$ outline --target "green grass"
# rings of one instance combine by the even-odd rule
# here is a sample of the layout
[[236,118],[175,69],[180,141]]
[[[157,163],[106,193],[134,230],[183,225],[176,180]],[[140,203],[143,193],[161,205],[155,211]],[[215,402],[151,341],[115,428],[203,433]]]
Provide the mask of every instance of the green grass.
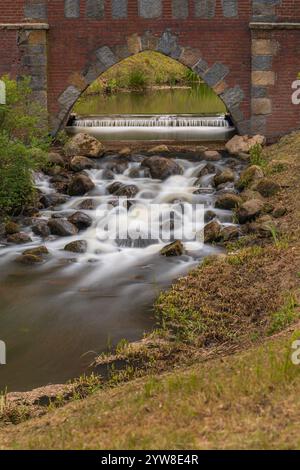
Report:
[[170,86],[183,85],[190,85],[196,83],[199,79],[191,70],[178,62],[159,53],[151,51],[146,51],[123,60],[102,74],[100,78],[91,85],[83,96],[93,94],[116,91],[123,88],[132,89],[143,88],[147,86],[155,86],[166,85]]
[[101,390],[82,401],[75,401],[62,408],[54,410],[42,417],[0,432],[0,448],[27,449],[171,449],[298,449],[300,445],[298,427],[300,411],[300,367],[292,364],[291,357],[292,351],[291,344],[300,334],[296,332],[272,340],[261,346],[230,356],[186,368],[178,367],[174,372],[157,376],[150,376],[111,389]]

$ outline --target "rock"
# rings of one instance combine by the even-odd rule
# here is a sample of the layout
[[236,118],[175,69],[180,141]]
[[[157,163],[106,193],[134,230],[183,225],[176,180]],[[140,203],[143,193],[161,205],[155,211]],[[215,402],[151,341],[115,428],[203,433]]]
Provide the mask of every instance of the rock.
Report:
[[221,229],[222,227],[220,223],[214,220],[210,222],[204,227],[204,242],[206,243],[210,243],[215,242],[220,240]]
[[211,221],[216,218],[216,214],[215,212],[211,210],[207,210],[204,215],[204,219],[205,223],[207,223]]
[[199,172],[197,175],[198,178],[200,178],[209,174],[213,174],[217,172],[216,171],[215,165],[214,165],[211,163],[207,163]]
[[122,197],[132,198],[135,197],[139,190],[137,186],[133,185],[126,185],[122,183],[118,182],[115,182],[110,185],[107,188],[110,194],[114,194],[115,196]]
[[261,238],[268,238],[272,237],[272,227],[274,227],[274,224],[271,216],[267,215],[260,217],[257,221],[250,223],[247,228],[248,233],[254,233]]
[[56,152],[50,152],[47,158],[49,163],[53,166],[64,167],[65,165],[65,161],[63,157],[63,156]]
[[216,208],[228,210],[232,210],[240,206],[243,202],[241,197],[233,193],[224,193],[226,194],[221,194],[217,199],[215,205]]
[[166,153],[170,152],[170,151],[167,145],[165,145],[161,144],[163,145],[158,145],[148,150],[148,153],[153,155],[157,155],[162,153]]
[[53,193],[55,194],[45,194],[40,197],[40,202],[43,206],[44,208],[48,208],[52,206],[55,206],[63,204],[68,200],[68,197],[57,193]]
[[51,233],[51,234],[63,237],[72,236],[77,235],[78,231],[77,227],[65,219],[52,219],[48,221],[48,225],[50,229]]
[[264,175],[263,171],[259,166],[255,165],[251,165],[242,172],[240,176],[239,181],[237,182],[237,186],[240,190],[247,187],[251,184],[264,177]]
[[218,151],[212,150],[205,150],[202,155],[203,159],[207,160],[208,161],[217,161],[221,159],[222,157],[222,156]]
[[113,180],[115,176],[113,171],[111,171],[111,170],[107,168],[103,170],[102,179],[107,180]]
[[270,197],[274,195],[278,192],[279,192],[281,188],[279,184],[271,179],[267,178],[263,178],[257,182],[255,189],[264,197]]
[[76,156],[72,158],[70,162],[70,169],[75,172],[79,172],[85,170],[91,169],[95,167],[95,165],[93,161],[90,158],[82,156]]
[[287,212],[287,208],[283,206],[278,206],[273,209],[272,216],[275,218],[279,218],[285,216]]
[[46,246],[39,246],[37,247],[28,249],[23,252],[23,255],[32,255],[36,256],[47,255],[49,254],[49,252]]
[[113,194],[116,196],[121,197],[125,197],[129,199],[135,197],[139,191],[138,187],[134,185],[123,185]]
[[21,232],[7,236],[7,241],[10,243],[19,244],[23,244],[28,243],[32,241],[31,237],[28,234]]
[[46,238],[50,236],[50,228],[48,227],[48,223],[45,221],[39,221],[32,226],[32,230],[34,234],[39,236],[43,238]]
[[138,168],[131,168],[129,171],[128,176],[131,178],[137,179],[140,178],[149,177],[151,176],[150,171],[148,168],[144,169],[140,167],[136,167]]
[[93,158],[98,158],[103,156],[105,152],[105,149],[102,143],[93,137],[87,134],[83,133],[79,133],[72,138],[68,141],[64,148],[65,154],[70,157],[81,155],[82,156]]
[[5,231],[6,235],[12,235],[20,232],[21,229],[20,228],[19,224],[16,223],[12,221],[10,221],[5,224]]
[[95,186],[91,179],[88,176],[81,174],[74,176],[70,183],[68,191],[70,196],[80,196],[85,194],[92,190]]
[[55,165],[53,166],[52,166],[45,168],[43,172],[47,175],[51,177],[57,176],[60,175],[63,170],[63,168],[59,166]]
[[116,181],[111,184],[107,186],[107,191],[111,194],[115,194],[115,192],[117,192],[123,185],[124,184],[118,181]]
[[180,256],[184,254],[184,247],[181,241],[177,240],[178,241],[175,241],[161,249],[160,254],[167,257],[178,256]]
[[43,257],[41,256],[36,255],[32,254],[23,254],[15,259],[15,261],[21,264],[27,265],[31,265],[40,264],[44,262],[45,261]]
[[238,155],[241,153],[249,153],[250,149],[255,145],[258,144],[263,146],[266,142],[266,138],[264,136],[260,135],[256,135],[252,137],[247,135],[242,136],[236,135],[226,143],[225,147],[227,151],[231,154]]
[[123,147],[119,152],[119,156],[124,157],[129,157],[127,156],[131,155],[132,152],[130,148],[128,147]]
[[247,200],[257,199],[264,200],[262,196],[256,191],[249,189],[244,189],[240,194],[240,196],[244,202],[249,201]]
[[220,233],[220,238],[221,236],[222,241],[226,242],[234,240],[238,238],[240,238],[239,237],[241,233],[239,228],[235,226],[227,226],[222,229]]
[[164,180],[173,175],[179,175],[183,174],[183,169],[173,160],[166,158],[158,156],[154,156],[147,158],[143,161],[143,165],[150,169],[151,177],[157,179]]
[[84,240],[78,240],[67,244],[64,248],[64,250],[67,251],[75,253],[79,253],[83,254],[87,252],[88,243]]
[[246,202],[241,205],[237,212],[237,215],[239,223],[243,224],[256,218],[262,213],[264,205],[264,202],[258,199],[254,199]]
[[78,208],[84,210],[95,210],[97,206],[97,204],[95,200],[91,199],[85,199],[79,204]]
[[70,216],[67,220],[72,224],[76,226],[79,230],[83,230],[91,226],[93,222],[93,219],[88,215],[82,212],[80,212],[78,211]]
[[214,180],[215,187],[225,183],[232,182],[235,180],[235,176],[234,172],[230,169],[226,169],[219,174],[220,175],[215,175]]

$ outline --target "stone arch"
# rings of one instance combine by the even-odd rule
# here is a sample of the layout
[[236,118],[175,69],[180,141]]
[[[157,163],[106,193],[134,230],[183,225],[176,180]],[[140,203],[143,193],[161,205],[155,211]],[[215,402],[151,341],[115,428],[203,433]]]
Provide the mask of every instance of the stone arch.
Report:
[[58,132],[66,122],[71,109],[82,94],[101,74],[124,59],[133,55],[149,50],[161,53],[181,63],[197,73],[209,87],[211,87],[223,102],[230,113],[235,126],[238,132],[244,132],[247,125],[244,116],[241,105],[245,98],[244,92],[239,85],[233,87],[229,87],[225,78],[230,76],[230,70],[228,66],[221,62],[216,62],[210,67],[198,48],[185,47],[178,42],[178,36],[168,29],[159,36],[154,36],[150,31],[146,31],[142,36],[135,34],[128,37],[125,44],[112,46],[104,45],[99,47],[91,54],[91,58],[84,69],[78,74],[75,73],[70,79],[68,86],[58,98],[59,110],[57,114],[52,117],[51,123],[52,133],[54,134]]

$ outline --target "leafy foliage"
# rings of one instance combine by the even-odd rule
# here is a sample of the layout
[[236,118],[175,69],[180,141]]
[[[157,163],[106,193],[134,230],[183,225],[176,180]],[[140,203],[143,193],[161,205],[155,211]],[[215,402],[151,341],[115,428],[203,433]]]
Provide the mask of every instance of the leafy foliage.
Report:
[[45,126],[46,122],[46,114],[42,107],[31,98],[30,79],[25,77],[17,82],[6,76],[2,78],[6,85],[7,96],[6,97],[7,104],[0,107],[0,215],[13,214],[22,210],[25,206],[33,201],[35,195],[35,191],[33,181],[33,171],[36,170],[45,163],[45,156],[50,144],[50,139],[47,135]]

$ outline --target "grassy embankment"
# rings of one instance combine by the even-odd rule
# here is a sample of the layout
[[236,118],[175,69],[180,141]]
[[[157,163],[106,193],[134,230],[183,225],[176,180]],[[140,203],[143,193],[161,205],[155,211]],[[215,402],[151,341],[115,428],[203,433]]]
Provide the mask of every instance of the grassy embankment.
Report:
[[197,76],[191,72],[188,68],[176,61],[156,52],[147,51],[125,59],[108,70],[97,80],[89,87],[83,97],[93,94],[98,94],[116,92],[122,90],[128,90],[143,89],[148,87],[175,86],[189,86],[198,80]]
[[159,323],[158,329],[138,345],[121,344],[115,356],[99,359],[103,363],[123,358],[125,364],[120,372],[112,367],[110,383],[105,385],[95,383],[92,394],[84,400],[76,400],[58,409],[53,409],[43,416],[0,432],[0,448],[112,448],[116,449],[163,448],[189,449],[194,448],[300,448],[298,426],[300,411],[300,366],[293,365],[291,359],[291,342],[300,336],[299,314],[300,270],[300,133],[283,138],[280,143],[266,149],[261,164],[267,176],[281,185],[281,190],[275,195],[266,199],[267,206],[287,207],[287,213],[280,218],[273,220],[269,236],[245,235],[238,242],[227,246],[228,256],[210,259],[182,279],[178,280],[170,290],[159,297],[156,307]]

